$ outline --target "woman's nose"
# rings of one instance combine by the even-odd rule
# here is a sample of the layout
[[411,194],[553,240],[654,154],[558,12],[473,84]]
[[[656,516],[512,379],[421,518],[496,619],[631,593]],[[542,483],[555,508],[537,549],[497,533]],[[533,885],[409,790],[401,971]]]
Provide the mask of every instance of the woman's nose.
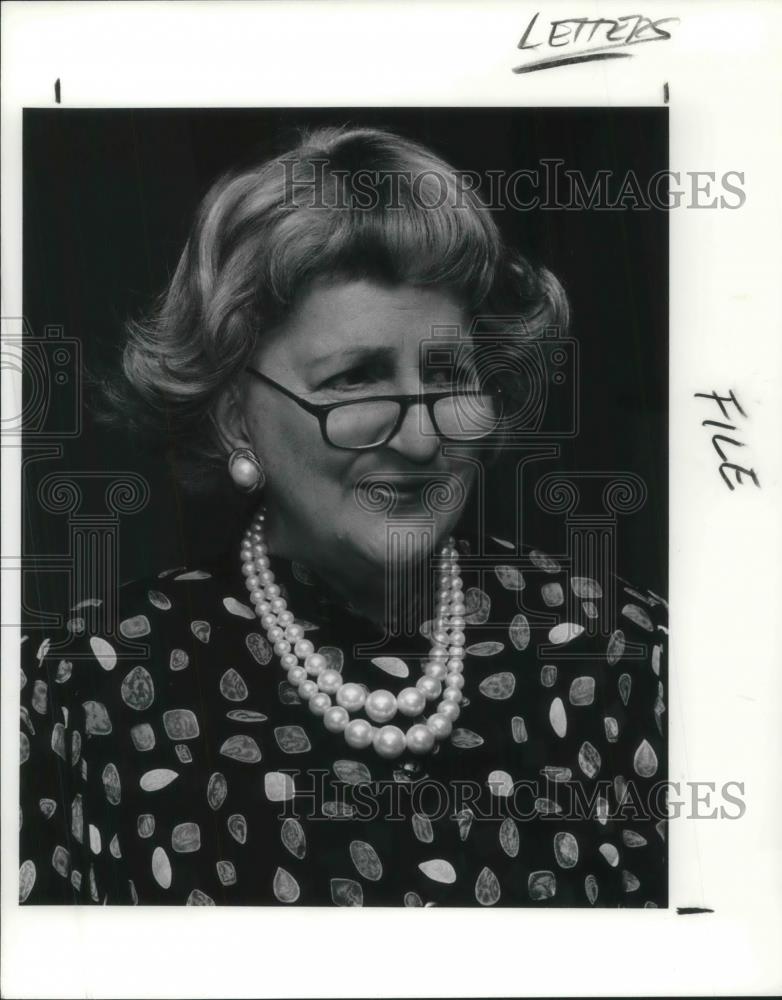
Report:
[[409,406],[404,418],[395,436],[387,442],[387,447],[393,449],[413,462],[423,464],[432,460],[438,453],[440,449],[440,442],[439,437],[429,415],[428,408],[423,404],[416,403]]

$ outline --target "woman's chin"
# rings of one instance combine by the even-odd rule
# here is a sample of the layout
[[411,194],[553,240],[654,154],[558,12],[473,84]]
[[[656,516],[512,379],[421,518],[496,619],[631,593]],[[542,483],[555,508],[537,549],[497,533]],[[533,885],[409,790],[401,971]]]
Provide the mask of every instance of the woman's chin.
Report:
[[436,523],[420,523],[399,521],[394,523],[385,521],[372,532],[368,532],[359,540],[354,534],[353,538],[354,544],[358,542],[365,559],[381,568],[413,566],[429,556],[435,548],[441,536],[448,533],[440,529]]

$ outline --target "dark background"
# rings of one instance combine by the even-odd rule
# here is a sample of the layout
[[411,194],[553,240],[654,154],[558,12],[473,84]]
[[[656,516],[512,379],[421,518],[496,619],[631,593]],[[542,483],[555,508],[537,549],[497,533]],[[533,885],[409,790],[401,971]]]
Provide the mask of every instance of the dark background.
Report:
[[[79,338],[87,368],[116,364],[126,316],[142,313],[173,273],[199,199],[222,172],[256,153],[260,158],[295,144],[295,126],[350,123],[390,127],[429,146],[458,168],[477,171],[535,169],[543,158],[562,158],[564,169],[583,171],[589,183],[598,170],[609,170],[621,178],[632,169],[645,189],[646,177],[669,166],[667,109],[442,109],[25,110],[24,119],[24,311],[31,330],[39,337],[47,324],[62,326],[66,337]],[[580,434],[561,442],[561,459],[532,465],[536,474],[559,470],[633,471],[645,480],[649,496],[643,509],[619,522],[618,571],[635,585],[667,594],[667,528],[668,218],[662,210],[504,210],[493,213],[507,240],[557,275],[569,295],[573,318],[571,332],[581,344]],[[35,493],[42,476],[57,470],[136,470],[149,480],[152,498],[146,509],[121,521],[121,579],[136,578],[221,550],[236,531],[235,513],[221,500],[194,499],[183,493],[163,457],[139,450],[127,433],[98,426],[87,410],[80,436],[65,440],[63,459],[25,462],[24,541],[25,555],[65,553],[68,542],[68,518],[43,511]],[[492,533],[515,537],[516,509],[513,463],[500,461],[492,470],[487,523]],[[523,541],[564,552],[565,534],[561,519],[531,512]],[[44,574],[27,574],[27,606],[54,609],[64,599]],[[57,421],[57,398],[49,421]]]

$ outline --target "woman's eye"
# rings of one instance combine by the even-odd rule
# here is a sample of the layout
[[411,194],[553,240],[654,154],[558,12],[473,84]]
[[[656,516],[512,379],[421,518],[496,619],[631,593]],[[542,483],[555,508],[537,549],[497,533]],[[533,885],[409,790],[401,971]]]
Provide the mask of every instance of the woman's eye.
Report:
[[321,388],[328,389],[350,389],[362,386],[372,381],[372,373],[365,367],[356,367],[340,373],[331,377],[324,382]]
[[426,382],[431,385],[438,386],[449,386],[452,382],[450,373],[441,369],[426,373]]
[[456,371],[442,369],[435,370],[426,374],[426,384],[434,388],[441,389],[451,389],[466,391],[472,390],[476,384],[475,376],[471,373],[463,370]]

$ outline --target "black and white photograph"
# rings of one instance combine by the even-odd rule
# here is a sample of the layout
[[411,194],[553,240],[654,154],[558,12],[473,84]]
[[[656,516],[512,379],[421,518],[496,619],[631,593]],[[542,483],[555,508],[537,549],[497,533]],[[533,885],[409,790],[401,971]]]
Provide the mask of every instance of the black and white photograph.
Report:
[[[23,641],[21,895],[25,902],[194,904],[666,906],[665,825],[666,493],[665,488],[666,212],[598,211],[566,202],[562,194],[611,156],[645,188],[666,165],[666,111],[345,110],[325,112],[29,112],[25,316],[35,329],[43,307],[83,332],[65,385],[84,406],[80,432],[54,459],[40,453],[36,435],[25,452],[28,552],[47,534],[72,552],[62,631],[31,626]],[[26,575],[25,607],[39,620],[57,613],[44,569]],[[546,200],[557,170],[562,208],[521,211],[522,186],[535,181]],[[70,348],[65,332],[29,342],[37,362]],[[483,150],[461,173],[451,162],[466,144]],[[216,149],[223,159],[214,180],[202,151]],[[80,242],[63,268],[62,247],[78,229]],[[496,189],[480,198],[479,180],[490,176]]]
[[[262,988],[239,976],[261,927],[292,942],[336,934],[396,951],[417,937],[496,957],[504,991],[591,992],[598,980],[564,968],[544,985],[506,977],[507,948],[528,927],[551,962],[557,940],[586,956],[611,926],[628,945],[626,976],[646,939],[704,934],[727,915],[711,875],[775,882],[780,852],[749,832],[779,801],[753,805],[752,740],[771,750],[772,688],[747,681],[750,665],[721,666],[741,649],[726,586],[771,629],[773,594],[742,560],[765,522],[768,552],[779,548],[766,490],[778,488],[773,444],[762,437],[779,372],[757,362],[780,353],[734,327],[752,285],[704,270],[717,243],[741,257],[729,236],[753,209],[752,177],[738,153],[700,162],[680,158],[675,80],[645,87],[690,11],[538,11],[491,3],[493,25],[513,23],[502,64],[517,101],[455,85],[450,101],[424,81],[415,101],[401,81],[363,96],[356,82],[372,60],[326,19],[339,11],[365,40],[385,9],[335,2],[182,8],[182,19],[205,45],[209,23],[232,36],[257,15],[263,51],[295,52],[291,26],[323,24],[335,53],[316,68],[305,59],[294,87],[281,70],[232,102],[203,78],[186,101],[149,80],[145,98],[73,95],[60,68],[15,113],[14,154],[3,163],[16,198],[4,224],[3,380],[4,536],[3,656],[3,832],[3,900],[19,928],[99,920],[101,962],[111,968],[112,925],[128,947],[155,925],[193,977],[211,925],[240,956],[230,982],[162,980],[138,995],[338,995],[280,979]],[[478,10],[430,2],[423,32],[450,12],[459,47],[467,44]],[[441,980],[407,985],[422,995],[480,992],[480,972],[458,987],[441,955]],[[758,993],[775,980],[768,941],[776,916],[753,942]],[[146,60],[164,76],[163,41],[179,22],[171,4],[149,4],[166,16]],[[107,988],[74,954],[66,992]],[[15,959],[13,983],[26,997],[44,977]],[[215,907],[230,924],[194,924],[187,907]],[[344,909],[365,910],[342,927],[318,923]],[[609,101],[577,88],[612,79]],[[403,3],[391,40],[414,13]],[[667,991],[688,995],[690,973]],[[424,62],[423,34],[408,59]],[[618,83],[637,71],[636,91]],[[110,19],[118,4],[93,5]]]

